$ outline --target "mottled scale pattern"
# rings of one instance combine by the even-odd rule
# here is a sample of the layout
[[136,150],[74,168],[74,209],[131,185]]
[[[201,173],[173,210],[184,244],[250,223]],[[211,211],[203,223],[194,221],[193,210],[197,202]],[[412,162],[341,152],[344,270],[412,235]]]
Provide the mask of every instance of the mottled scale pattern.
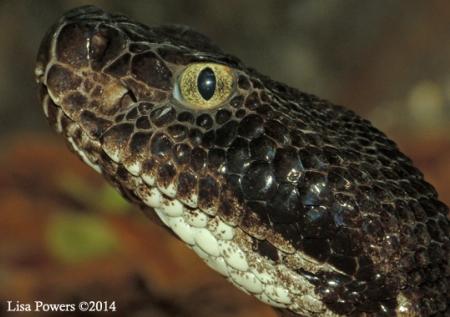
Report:
[[[365,120],[351,111],[277,82],[248,67],[235,57],[225,53],[202,34],[181,26],[148,27],[120,15],[110,14],[91,6],[70,10],[48,31],[39,50],[36,75],[44,111],[51,125],[64,136],[72,150],[122,192],[125,197],[142,207],[147,214],[170,229],[212,267],[241,289],[286,313],[304,316],[449,316],[450,254],[448,207],[438,200],[436,191],[391,140]],[[174,98],[173,91],[180,74],[187,65],[198,62],[218,63],[230,67],[236,75],[234,91],[225,103],[214,109],[195,110],[187,107]]]

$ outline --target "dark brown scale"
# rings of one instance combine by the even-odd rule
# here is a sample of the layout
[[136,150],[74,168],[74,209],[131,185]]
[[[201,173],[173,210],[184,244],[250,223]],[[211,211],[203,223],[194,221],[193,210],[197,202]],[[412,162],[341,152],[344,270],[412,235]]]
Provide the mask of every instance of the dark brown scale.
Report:
[[157,179],[157,184],[162,187],[167,187],[173,183],[176,176],[177,172],[176,168],[171,164],[167,163],[165,163],[158,168]]
[[238,134],[243,137],[250,139],[256,138],[263,134],[264,132],[263,120],[260,116],[252,114],[251,114],[242,119],[239,125]]
[[222,109],[218,111],[217,111],[215,119],[217,124],[220,125],[222,125],[228,121],[231,117],[231,112],[227,110]]
[[[112,16],[94,7],[82,7],[69,12],[53,27],[42,43],[38,57],[38,70],[48,69],[47,75],[37,76],[50,125],[58,128],[101,167],[103,175],[134,203],[143,203],[133,194],[135,183],[123,163],[141,160],[142,173],[157,176],[158,186],[176,185],[178,198],[185,204],[193,204],[188,200],[198,194],[198,207],[208,213],[217,215],[228,224],[237,226],[245,232],[257,257],[282,264],[311,283],[318,298],[330,311],[348,316],[395,316],[400,296],[407,299],[411,315],[437,317],[449,315],[448,292],[450,288],[450,231],[447,206],[438,200],[436,191],[390,139],[351,111],[272,80],[248,68],[237,59],[224,53],[206,37],[186,27],[172,26],[150,28],[116,15]],[[230,100],[214,109],[194,110],[174,101],[173,89],[179,73],[190,63],[200,61],[218,63],[235,69],[236,78]],[[327,272],[318,267],[312,272],[288,262],[286,253],[303,252],[317,261],[343,272]],[[50,50],[56,46],[56,55]]]
[[186,126],[179,124],[175,124],[173,125],[172,125],[167,128],[168,133],[172,138],[175,142],[180,142],[187,138],[189,132]]
[[117,115],[114,119],[115,122],[118,123],[122,122],[124,119],[126,114],[125,113],[121,113]]
[[146,130],[150,129],[151,126],[149,118],[146,116],[140,116],[136,121],[136,128],[144,130]]
[[274,172],[271,165],[269,163],[261,161],[255,161],[246,169],[244,174],[242,178],[242,189],[245,195],[248,200],[270,200],[276,190],[277,185],[275,179]]
[[330,256],[329,261],[332,264],[337,268],[342,271],[350,275],[352,275],[355,273],[357,265],[356,258],[339,255],[334,255],[334,254]]
[[289,132],[286,127],[279,122],[274,120],[269,120],[265,125],[265,134],[272,138],[279,143],[283,145],[285,145],[289,144],[291,139],[290,138]]
[[232,225],[237,225],[242,219],[244,210],[240,207],[245,198],[242,189],[242,185],[241,178],[237,175],[233,174],[229,174],[224,177],[224,182],[222,185],[222,189],[220,193],[220,201],[218,205],[218,212],[221,218],[228,223]]
[[189,132],[189,139],[192,145],[194,146],[202,144],[203,140],[203,134],[200,129],[192,128]]
[[273,261],[277,261],[279,260],[278,251],[276,247],[274,246],[269,242],[265,240],[255,240],[255,244],[257,244],[253,247],[262,255],[272,260]]
[[327,162],[332,165],[336,165],[338,166],[342,164],[343,162],[340,151],[337,148],[326,145],[324,147],[323,145],[322,152],[324,157]]
[[350,241],[351,233],[350,231],[343,228],[336,233],[335,238],[335,239],[330,240],[330,247],[333,253],[339,255],[347,256],[351,257],[355,257],[355,261],[357,261],[356,257],[360,251],[359,249],[355,248],[354,244]]
[[274,141],[269,138],[265,136],[261,136],[261,137],[255,139],[251,141],[250,146],[251,155],[253,159],[257,160],[270,161],[274,158],[276,151],[276,145]]
[[[249,201],[247,204],[248,210],[243,216],[241,220],[241,226],[243,230],[259,240],[263,240],[267,239],[268,232],[268,228],[267,224],[272,222],[271,221],[268,214],[265,211],[267,207],[265,203],[260,201]],[[272,245],[268,240],[267,243]]]
[[237,133],[238,122],[234,121],[229,121],[218,129],[216,132],[216,138],[215,143],[217,146],[224,147],[228,147],[234,139]]
[[117,125],[113,126],[104,133],[101,138],[102,142],[104,146],[113,151],[118,151],[122,152],[125,148],[134,130],[133,125],[128,123],[124,123]]
[[243,172],[249,165],[251,161],[250,157],[250,153],[249,146],[247,141],[241,138],[236,138],[230,146],[228,150],[227,149],[226,160],[227,163],[226,168],[228,173],[236,173],[238,174]]
[[[322,152],[319,148],[311,146],[307,146],[300,148],[298,153],[304,168],[310,170],[323,170],[327,166],[325,158],[323,156]],[[361,176],[361,178],[364,178],[362,171],[357,170],[354,172]],[[351,169],[348,170],[351,172]]]
[[330,249],[328,240],[324,238],[304,238],[303,241],[302,246],[305,253],[317,259],[322,262],[327,261],[329,257],[329,255]]
[[436,222],[434,219],[431,219],[426,222],[427,228],[428,231],[431,237],[435,240],[441,242],[441,241],[445,241],[446,233],[440,227]]
[[226,152],[222,149],[214,148],[208,151],[208,168],[212,171],[217,172],[222,170],[226,168]]
[[346,191],[350,190],[353,184],[349,181],[350,177],[350,176],[344,168],[335,166],[333,166],[328,169],[328,177],[327,175],[328,180],[335,191]]
[[261,101],[267,103],[271,101],[271,99],[265,91],[260,91],[259,94]]
[[240,220],[240,227],[245,233],[254,238],[254,242],[262,240],[267,238],[268,231],[266,226],[264,225],[265,221],[260,219],[260,215],[250,210],[253,208],[252,203],[259,203],[257,202],[248,202],[248,208],[247,212],[243,213],[242,217]]
[[241,107],[244,100],[244,97],[241,95],[235,97],[230,100],[230,106],[232,106],[234,108],[239,108]]
[[246,109],[239,109],[235,114],[236,118],[242,118],[248,113],[244,110]]
[[250,110],[255,110],[259,105],[260,104],[258,95],[256,92],[252,92],[245,100],[245,106]]
[[113,124],[110,121],[96,116],[93,112],[87,111],[83,111],[80,116],[80,123],[83,129],[93,138],[98,138]]
[[328,199],[332,199],[329,196],[329,183],[326,175],[320,172],[312,171],[305,171],[302,176],[302,180],[298,182],[298,187],[300,194],[302,198],[302,201],[305,206],[329,206],[330,201],[329,203]]
[[250,82],[246,76],[242,75],[240,75],[238,79],[238,86],[240,89],[249,90],[251,86],[250,87]]
[[303,138],[305,142],[306,143],[311,146],[314,146],[322,148],[324,147],[322,136],[321,136],[316,133],[306,133]]
[[274,158],[273,162],[274,170],[274,174],[278,181],[278,182],[282,182],[286,181],[291,183],[295,183],[298,181],[304,170],[301,161],[298,156],[297,152],[295,148],[285,148],[281,149],[278,149]]
[[299,208],[303,208],[301,204],[298,188],[297,190],[294,185],[289,183],[281,183],[278,187],[275,194],[272,198],[267,204],[272,211],[269,217],[272,223],[295,223],[299,221],[299,217],[298,212]]
[[80,112],[86,104],[87,104],[88,100],[86,96],[77,91],[74,92],[65,96],[63,101],[66,106],[66,111],[71,114],[76,114]]
[[68,69],[59,65],[54,65],[49,69],[47,77],[47,81],[48,85],[52,87],[52,93],[59,95],[63,95],[71,90],[76,90],[80,86],[82,81],[81,77],[76,75]]
[[200,177],[199,181],[198,204],[199,208],[203,210],[216,210],[218,206],[220,185],[219,185],[214,177],[207,175],[203,177]]
[[164,134],[159,133],[154,135],[153,135],[151,143],[151,153],[157,158],[168,159],[171,155],[171,151],[173,144],[168,137]]
[[151,157],[143,161],[142,166],[142,172],[145,174],[155,175],[156,174],[156,170],[158,165],[156,159],[153,157]]
[[257,79],[252,79],[251,81],[254,88],[259,89],[261,89],[265,87],[263,86],[261,81]]
[[134,133],[130,141],[129,146],[129,150],[131,155],[145,155],[145,154],[148,149],[148,145],[151,137],[151,133],[143,132],[136,132],[138,133]]
[[158,127],[165,126],[169,124],[174,120],[175,120],[176,114],[175,110],[171,107],[161,107],[156,109],[151,112],[150,118],[154,125]]
[[134,56],[131,63],[131,71],[135,77],[148,85],[162,90],[170,90],[172,74],[163,61],[156,56],[153,52],[147,52]]
[[126,169],[121,165],[119,165],[117,171],[116,169],[115,177],[122,182],[126,183],[129,181],[130,175]]
[[178,189],[177,193],[182,201],[185,201],[194,195],[197,195],[197,176],[191,172],[187,171],[188,172],[182,172],[178,177]]
[[190,165],[195,172],[201,172],[206,166],[207,155],[205,151],[202,148],[196,147],[192,149],[191,154],[191,160]]
[[329,239],[333,238],[336,234],[336,228],[334,219],[330,209],[323,206],[304,206],[304,214],[301,218],[299,222],[302,228],[302,236],[307,237],[313,239]]
[[201,115],[197,117],[196,122],[197,125],[202,128],[208,130],[212,127],[214,122],[210,115],[208,114],[201,114]]
[[60,62],[71,65],[76,67],[80,67],[87,66],[88,62],[86,46],[82,44],[86,42],[88,27],[77,24],[68,24],[59,32],[56,48],[56,54]]
[[124,76],[129,73],[130,67],[130,61],[131,57],[130,54],[125,54],[123,55],[117,59],[106,68],[105,71],[107,73],[114,76]]
[[126,120],[130,121],[134,121],[138,118],[139,112],[138,114],[138,109],[135,107],[134,107],[130,110],[129,110],[125,117],[126,119]]
[[194,123],[195,118],[194,117],[192,113],[185,111],[180,113],[179,113],[177,117],[177,120],[181,122]]
[[182,143],[180,144],[176,144],[173,148],[173,157],[175,162],[180,165],[188,164],[191,160],[191,147],[186,144]]
[[209,148],[213,147],[216,139],[216,132],[213,130],[211,130],[203,134],[201,142],[201,145],[205,148]]

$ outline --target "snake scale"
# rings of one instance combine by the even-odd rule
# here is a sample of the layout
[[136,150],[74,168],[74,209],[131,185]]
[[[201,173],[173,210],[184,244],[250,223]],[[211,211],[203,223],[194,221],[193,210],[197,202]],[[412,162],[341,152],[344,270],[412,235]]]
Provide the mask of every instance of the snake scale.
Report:
[[166,227],[191,248],[211,267],[245,292],[274,307],[283,314],[306,316],[450,316],[449,292],[450,284],[449,255],[450,251],[448,207],[438,200],[436,190],[423,179],[423,175],[389,138],[353,112],[270,79],[223,51],[203,35],[183,26],[148,27],[121,15],[107,13],[93,6],[85,6],[68,11],[48,32],[42,42],[35,71],[42,105],[49,122],[64,137],[71,149],[87,164],[100,173],[128,199],[141,207],[153,219]]

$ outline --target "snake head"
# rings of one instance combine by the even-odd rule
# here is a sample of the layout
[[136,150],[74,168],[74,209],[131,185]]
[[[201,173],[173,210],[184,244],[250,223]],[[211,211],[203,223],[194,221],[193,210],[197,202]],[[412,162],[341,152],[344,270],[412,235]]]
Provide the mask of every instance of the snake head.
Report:
[[[125,16],[111,15],[93,6],[86,6],[69,11],[47,32],[39,50],[35,75],[41,89],[40,97],[47,117],[56,130],[65,134],[72,148],[91,166],[97,166],[98,153],[104,152],[117,163],[123,164],[136,173],[140,174],[144,144],[152,138],[151,151],[164,162],[171,155],[173,143],[189,140],[198,146],[205,131],[222,124],[230,119],[232,106],[242,102],[242,97],[231,91],[236,87],[239,62],[236,58],[225,54],[206,37],[184,26],[167,26],[151,28],[129,21]],[[189,80],[180,83],[184,70],[191,64],[216,70],[218,78],[214,77],[216,88],[207,101],[195,90],[193,95]],[[179,160],[186,160],[192,150],[181,144],[174,150]],[[200,98],[204,101],[204,115],[193,103]],[[195,77],[198,68],[185,73]],[[228,76],[225,89],[221,75]],[[223,140],[224,145],[229,141]]]
[[65,14],[48,32],[41,45],[36,70],[44,111],[51,125],[64,136],[75,153],[121,191],[125,197],[153,213],[210,266],[246,292],[271,305],[304,316],[442,316],[448,313],[449,265],[450,244],[449,239],[448,208],[437,199],[436,190],[423,180],[423,176],[385,135],[351,111],[267,78],[221,50],[206,37],[186,27],[172,26],[150,28],[120,15],[109,14],[90,6],[75,9]]

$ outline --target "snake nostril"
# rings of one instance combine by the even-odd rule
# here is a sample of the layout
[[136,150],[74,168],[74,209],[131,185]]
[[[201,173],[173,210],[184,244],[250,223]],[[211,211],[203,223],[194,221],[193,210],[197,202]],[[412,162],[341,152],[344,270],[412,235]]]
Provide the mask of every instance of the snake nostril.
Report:
[[97,60],[101,58],[104,54],[108,46],[109,40],[106,36],[99,31],[95,32],[90,39],[89,46],[89,58],[92,59]]
[[[104,66],[109,65],[123,54],[123,49],[127,43],[123,33],[113,27],[107,26],[100,24],[97,29],[94,25],[88,25],[89,33],[86,44],[88,52],[88,57],[91,63],[92,70],[101,70]],[[127,61],[122,60],[122,64],[127,64]],[[116,68],[124,68],[119,65],[116,65]]]

